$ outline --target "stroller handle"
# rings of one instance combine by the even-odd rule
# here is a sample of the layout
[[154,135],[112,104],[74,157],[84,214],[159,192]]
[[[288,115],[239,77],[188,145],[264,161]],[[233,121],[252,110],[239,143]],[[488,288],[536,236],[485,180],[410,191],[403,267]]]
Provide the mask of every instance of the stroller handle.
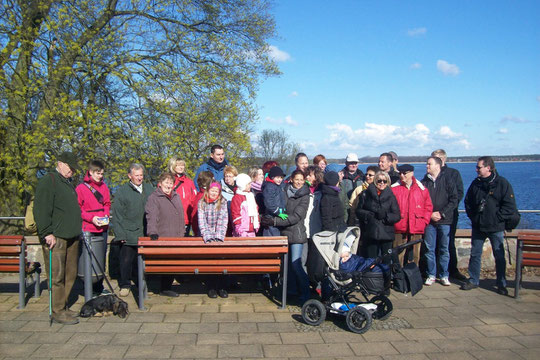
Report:
[[389,249],[388,251],[388,255],[394,254],[395,253],[399,254],[402,251],[408,247],[415,245],[422,242],[424,240],[422,239],[417,239],[419,240],[412,241],[398,246],[394,248]]

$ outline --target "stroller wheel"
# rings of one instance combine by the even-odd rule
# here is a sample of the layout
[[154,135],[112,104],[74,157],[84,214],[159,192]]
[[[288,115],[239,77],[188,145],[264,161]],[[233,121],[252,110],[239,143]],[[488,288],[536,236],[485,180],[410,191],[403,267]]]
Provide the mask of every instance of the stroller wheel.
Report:
[[317,326],[321,324],[325,320],[326,314],[326,309],[324,305],[318,300],[314,299],[309,299],[311,300],[306,301],[302,307],[301,313],[304,321],[308,324],[313,326]]
[[358,306],[348,311],[347,315],[346,320],[347,325],[351,331],[358,334],[362,334],[366,332],[370,327],[372,323],[372,319],[371,315],[368,310],[360,306]]
[[385,320],[391,315],[393,308],[392,302],[385,295],[379,295],[372,298],[369,302],[377,305],[377,309],[373,312],[372,317],[378,320]]

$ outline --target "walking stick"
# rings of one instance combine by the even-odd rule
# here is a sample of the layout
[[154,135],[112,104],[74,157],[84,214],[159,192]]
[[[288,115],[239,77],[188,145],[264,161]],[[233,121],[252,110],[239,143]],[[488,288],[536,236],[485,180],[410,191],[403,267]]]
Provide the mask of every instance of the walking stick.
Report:
[[52,326],[52,249],[49,248],[49,316],[50,326]]

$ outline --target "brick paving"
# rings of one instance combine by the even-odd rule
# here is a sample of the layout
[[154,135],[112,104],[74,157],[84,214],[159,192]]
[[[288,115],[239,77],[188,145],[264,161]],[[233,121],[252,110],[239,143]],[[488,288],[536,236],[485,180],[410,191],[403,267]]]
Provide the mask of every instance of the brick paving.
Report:
[[[532,275],[524,279],[525,286],[519,300],[494,293],[493,281],[483,281],[481,288],[466,292],[460,291],[456,283],[447,288],[437,284],[425,288],[415,297],[392,293],[391,298],[395,310],[387,321],[374,321],[371,329],[361,336],[347,330],[344,320],[331,317],[318,327],[311,327],[301,322],[300,309],[294,305],[282,310],[266,296],[258,292],[248,293],[231,293],[228,299],[209,299],[199,290],[193,294],[183,294],[178,298],[170,299],[153,295],[146,301],[147,311],[139,311],[133,297],[127,297],[131,313],[125,320],[114,317],[82,319],[78,325],[48,325],[48,293],[44,290],[40,299],[30,298],[24,310],[18,310],[17,277],[0,277],[0,359],[30,358],[49,359],[165,359],[171,358],[196,359],[257,359],[262,358],[285,359],[307,358],[322,359],[430,359],[490,359],[540,359],[540,276]],[[80,296],[71,309],[78,310],[82,305],[84,297]],[[514,292],[510,282],[510,296]]]

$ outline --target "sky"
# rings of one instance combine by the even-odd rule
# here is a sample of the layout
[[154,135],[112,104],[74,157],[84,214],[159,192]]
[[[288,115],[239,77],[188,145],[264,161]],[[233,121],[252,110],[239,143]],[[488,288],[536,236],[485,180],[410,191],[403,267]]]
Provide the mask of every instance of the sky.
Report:
[[270,41],[270,52],[279,65],[282,75],[262,80],[256,102],[259,112],[259,119],[255,130],[259,133],[265,129],[282,129],[311,157],[320,153],[330,158],[343,158],[350,152],[357,153],[359,157],[372,156],[391,150],[403,155],[422,155],[443,147],[450,156],[540,154],[540,0],[513,1],[434,1],[361,1],[277,0],[273,6],[278,36]]

